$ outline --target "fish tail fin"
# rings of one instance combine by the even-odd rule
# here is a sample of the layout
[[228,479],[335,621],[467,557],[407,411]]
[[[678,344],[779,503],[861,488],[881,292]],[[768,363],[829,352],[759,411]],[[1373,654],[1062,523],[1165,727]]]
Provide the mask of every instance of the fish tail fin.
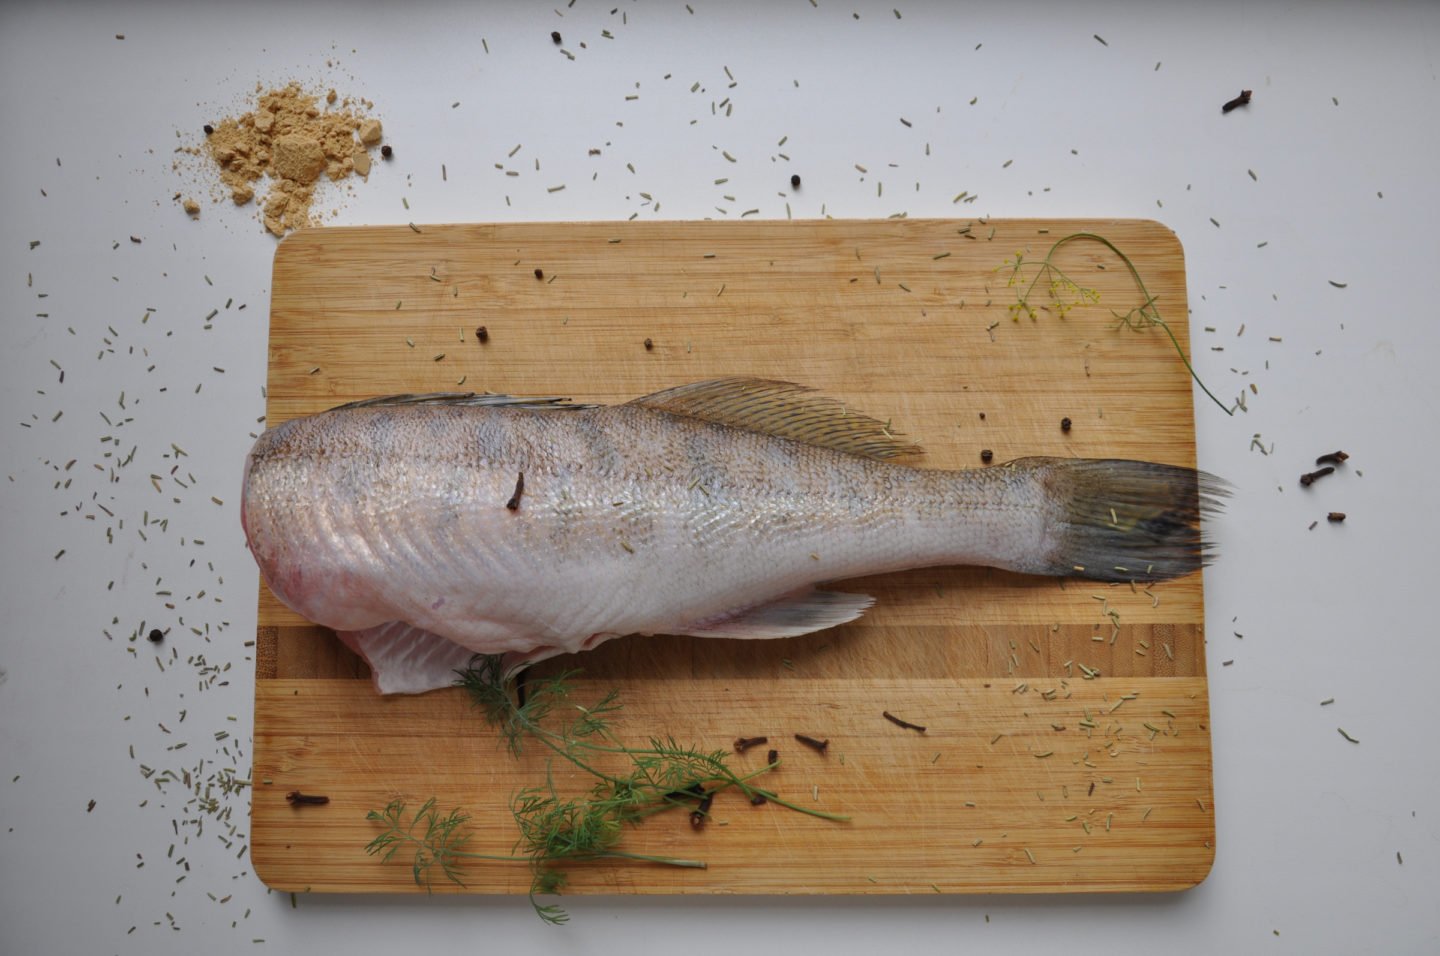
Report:
[[1012,465],[1031,468],[1051,507],[1045,537],[1050,544],[1043,568],[1026,569],[1042,573],[1118,582],[1168,579],[1189,574],[1214,560],[1214,548],[1202,530],[1202,517],[1219,512],[1221,500],[1228,495],[1228,485],[1219,478],[1187,467],[1118,459],[1047,459],[1018,460]]

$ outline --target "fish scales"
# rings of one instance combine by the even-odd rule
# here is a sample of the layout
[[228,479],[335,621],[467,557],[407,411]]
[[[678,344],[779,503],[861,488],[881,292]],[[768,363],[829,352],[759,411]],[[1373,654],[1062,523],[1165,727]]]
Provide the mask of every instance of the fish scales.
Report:
[[[302,419],[253,453],[247,515],[252,522],[262,500],[272,528],[290,526],[286,539],[333,542],[336,550],[365,559],[363,565],[321,564],[300,589],[285,588],[282,596],[347,629],[384,623],[352,603],[353,576],[384,595],[386,607],[444,599],[453,608],[460,592],[482,595],[459,606],[528,633],[539,610],[552,622],[543,631],[559,638],[589,619],[589,633],[622,628],[599,626],[619,603],[632,630],[683,626],[729,608],[762,603],[757,586],[782,593],[804,584],[926,563],[965,563],[1001,557],[1000,546],[987,555],[975,545],[1021,536],[1024,512],[1040,506],[995,493],[994,488],[1015,482],[1000,471],[955,474],[907,468],[639,408],[551,411],[420,406],[370,409],[345,417]],[[526,489],[515,513],[503,508],[522,472]],[[278,558],[283,576],[299,553]]]

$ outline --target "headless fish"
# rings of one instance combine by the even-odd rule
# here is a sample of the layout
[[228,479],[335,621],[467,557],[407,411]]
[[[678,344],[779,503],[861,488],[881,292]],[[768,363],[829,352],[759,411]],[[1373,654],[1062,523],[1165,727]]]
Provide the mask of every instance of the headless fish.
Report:
[[247,541],[268,586],[290,609],[330,629],[368,661],[381,693],[414,693],[450,685],[475,654],[503,654],[508,670],[627,634],[754,638],[792,637],[855,620],[874,602],[868,595],[820,589],[819,584],[890,571],[938,565],[983,565],[1025,573],[1113,581],[1152,581],[1192,573],[1207,559],[1199,519],[1225,491],[1218,480],[1185,467],[1123,460],[1028,458],[984,469],[951,471],[913,467],[918,448],[891,433],[886,425],[792,383],[738,377],[680,386],[610,407],[492,395],[397,396],[357,402],[268,429],[246,460],[242,512]]

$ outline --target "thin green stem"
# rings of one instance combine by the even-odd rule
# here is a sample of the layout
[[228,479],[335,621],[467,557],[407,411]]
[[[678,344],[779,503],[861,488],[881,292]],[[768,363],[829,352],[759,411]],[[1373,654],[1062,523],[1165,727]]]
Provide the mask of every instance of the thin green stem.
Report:
[[596,854],[594,858],[615,858],[657,863],[683,868],[702,869],[707,869],[708,865],[705,861],[689,860],[614,850]]
[[[488,854],[468,851],[450,850],[446,854],[450,856],[505,862],[528,862],[530,858],[521,856],[492,854]],[[417,838],[409,837],[411,841],[417,844],[424,843]]]
[[755,787],[754,792],[765,797],[768,801],[806,815],[837,822],[848,822],[852,819],[847,815],[834,813],[801,806],[780,797],[773,792]]
[[583,770],[598,778],[614,785],[624,785],[627,781],[623,778],[610,775],[577,758],[571,750],[555,741],[561,741],[573,748],[578,743],[525,720],[524,726],[536,739],[579,769]]
[[[1061,238],[1051,246],[1035,275],[1019,301],[1028,307],[1028,301],[1042,275],[1048,271],[1059,276],[1067,283],[1078,288],[1077,284],[1054,265],[1053,258],[1062,247],[1072,242],[1083,240],[1097,242],[1115,254],[1123,263],[1144,298],[1143,304],[1124,314],[1111,312],[1127,328],[1138,331],[1140,326],[1130,317],[1137,316],[1146,324],[1158,326],[1166,333],[1190,376],[1212,402],[1229,416],[1234,416],[1234,409],[1227,406],[1211,392],[1200,378],[1174,331],[1161,316],[1154,296],[1148,290],[1137,268],[1129,257],[1107,238],[1093,232],[1077,232]],[[1016,271],[1021,267],[1017,258]]]
[[[509,857],[503,854],[478,854],[467,849],[446,849],[445,853],[446,857],[463,857],[469,860],[491,860],[497,862],[530,862],[530,857]],[[417,836],[406,834],[402,837],[417,848],[425,848],[430,846],[427,842]]]
[[[1223,411],[1228,415],[1233,417],[1234,413],[1233,408],[1228,407],[1212,393],[1199,377],[1173,331],[1168,324],[1157,316],[1153,316],[1152,321],[1164,330],[1174,346],[1182,362],[1194,381],[1211,400]],[[1123,315],[1120,320],[1125,321]]]
[[[847,815],[833,813],[800,806],[784,799],[771,791],[756,787],[757,788],[745,788],[748,794],[757,794],[763,796],[769,801],[792,810],[808,815],[837,822],[849,822],[851,818]],[[777,760],[738,779],[743,788],[744,782],[772,771],[780,766]]]

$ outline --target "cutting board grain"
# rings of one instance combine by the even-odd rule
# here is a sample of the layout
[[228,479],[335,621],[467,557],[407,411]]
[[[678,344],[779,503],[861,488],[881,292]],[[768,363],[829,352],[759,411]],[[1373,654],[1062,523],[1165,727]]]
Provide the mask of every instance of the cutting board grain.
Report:
[[[478,390],[614,403],[679,383],[738,374],[812,384],[923,444],[929,467],[979,467],[982,448],[998,462],[1027,455],[1140,458],[1194,465],[1192,382],[1164,333],[1117,328],[1113,316],[1144,301],[1118,257],[1093,241],[1069,243],[1054,262],[1100,300],[1060,314],[1043,280],[1030,302],[1051,307],[1013,321],[1009,260],[1040,261],[1057,238],[1080,231],[1102,234],[1129,255],[1180,342],[1189,342],[1182,247],[1170,229],[1149,220],[895,220],[870,221],[489,224],[306,230],[284,239],[275,256],[268,390],[268,424],[382,393]],[[1201,575],[1141,589],[952,567],[878,576],[841,585],[879,599],[859,622],[801,638],[770,642],[628,637],[546,667],[581,666],[580,701],[618,687],[625,707],[617,730],[631,740],[664,733],[706,749],[727,748],[737,736],[767,735],[783,761],[768,783],[791,800],[852,818],[833,823],[721,794],[710,825],[697,832],[681,813],[655,818],[625,837],[630,850],[705,859],[707,870],[593,863],[574,871],[567,893],[905,893],[1177,890],[1203,880],[1215,854]],[[374,694],[366,667],[332,636],[280,605],[262,585],[259,606],[251,853],[257,873],[274,889],[322,892],[417,892],[408,865],[379,863],[362,849],[377,831],[364,814],[398,797],[470,813],[474,847],[506,854],[516,840],[509,797],[545,779],[542,756],[510,757],[458,690],[392,699]],[[523,865],[473,861],[461,867],[465,885],[437,891],[519,893],[529,886]],[[293,789],[329,795],[327,806],[291,807],[284,796]],[[796,744],[795,732],[830,739],[825,756]],[[926,728],[922,734],[885,721],[885,709]],[[740,769],[764,763],[762,748],[733,758]]]

